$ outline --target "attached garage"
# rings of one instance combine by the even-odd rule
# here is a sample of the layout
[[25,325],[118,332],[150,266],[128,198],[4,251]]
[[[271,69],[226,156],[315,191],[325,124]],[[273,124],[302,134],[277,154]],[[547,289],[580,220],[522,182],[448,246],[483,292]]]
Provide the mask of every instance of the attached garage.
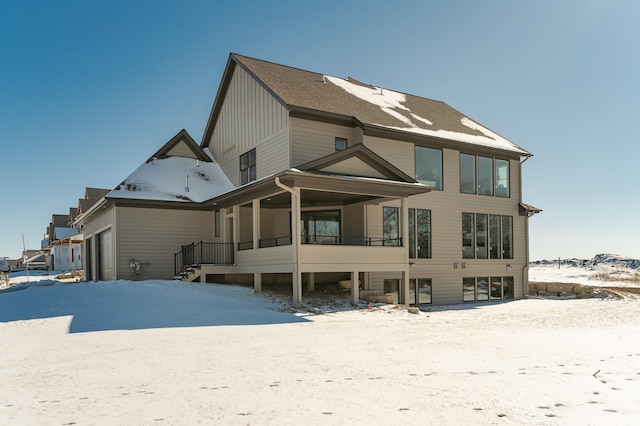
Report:
[[114,278],[113,259],[113,243],[112,230],[108,229],[96,235],[95,239],[96,243],[96,261],[97,265],[96,270],[98,274],[97,276],[97,280],[110,280]]

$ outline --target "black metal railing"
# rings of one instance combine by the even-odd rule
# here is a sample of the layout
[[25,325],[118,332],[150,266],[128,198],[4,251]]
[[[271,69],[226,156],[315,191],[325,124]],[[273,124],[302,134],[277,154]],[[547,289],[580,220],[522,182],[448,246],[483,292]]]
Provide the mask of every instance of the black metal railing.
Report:
[[277,237],[274,238],[260,239],[259,244],[259,248],[275,247],[279,246],[292,245],[292,240],[290,235],[285,236]]
[[301,241],[302,244],[317,245],[366,246],[402,246],[402,238],[384,238],[362,237],[325,236],[315,235],[317,236],[308,235],[306,236],[302,236]]
[[234,262],[234,252],[232,243],[216,243],[199,241],[199,243],[192,243],[188,245],[183,245],[180,251],[174,254],[174,272],[176,276],[185,272],[187,268],[204,264],[211,264],[232,265]]

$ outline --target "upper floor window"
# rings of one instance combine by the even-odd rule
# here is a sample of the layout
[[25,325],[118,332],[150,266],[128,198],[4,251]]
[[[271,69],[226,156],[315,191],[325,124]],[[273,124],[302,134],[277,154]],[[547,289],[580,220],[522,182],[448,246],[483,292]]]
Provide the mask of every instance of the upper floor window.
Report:
[[249,182],[256,180],[256,149],[254,148],[240,156],[240,174],[241,186]]
[[337,151],[341,151],[346,149],[348,145],[348,141],[347,138],[337,137],[335,137],[335,150]]
[[460,156],[460,192],[465,193],[504,197],[510,197],[510,178],[509,161],[498,159],[461,153]]
[[439,190],[443,190],[443,175],[442,150],[438,149],[429,148],[421,146],[415,146],[415,170],[416,180],[433,188]]
[[421,209],[414,209],[410,208],[408,212],[409,214],[409,258],[432,258],[431,235],[431,210]]

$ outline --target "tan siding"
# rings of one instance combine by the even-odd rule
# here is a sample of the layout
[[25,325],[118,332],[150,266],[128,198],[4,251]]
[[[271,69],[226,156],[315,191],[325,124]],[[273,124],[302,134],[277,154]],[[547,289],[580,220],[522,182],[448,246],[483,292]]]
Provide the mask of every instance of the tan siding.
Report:
[[252,77],[238,66],[232,77],[209,147],[225,173],[234,184],[239,185],[239,156],[257,146],[257,170],[258,178],[289,168],[288,142],[288,111]]
[[294,248],[292,245],[285,246],[266,248],[255,250],[250,250],[240,251],[236,253],[236,263],[238,272],[244,273],[251,272],[289,272],[293,270]]
[[[512,160],[510,164],[511,178],[511,198],[505,198],[467,194],[460,194],[459,189],[459,152],[455,150],[443,149],[444,183],[444,191],[434,191],[409,198],[409,208],[417,208],[430,209],[432,213],[432,259],[415,259],[415,266],[410,269],[410,278],[431,278],[433,282],[433,299],[435,304],[447,304],[462,303],[462,277],[491,277],[514,276],[515,296],[520,299],[523,295],[523,269],[526,265],[526,240],[525,217],[519,216],[518,205],[520,198],[520,169],[518,161]],[[462,212],[494,214],[512,216],[514,221],[514,259],[492,259],[484,260],[462,259],[461,237],[462,231]],[[380,236],[382,232],[382,205],[371,205],[367,208],[368,236]],[[371,273],[371,288],[382,290],[383,278],[399,278],[398,273]],[[411,148],[411,160],[407,164],[413,162],[413,148]],[[376,152],[384,156],[385,149]],[[385,204],[399,206],[398,202]],[[457,261],[458,269],[453,267]],[[464,261],[465,268],[461,269]],[[510,273],[507,264],[511,267]]]
[[[90,238],[92,243],[91,254],[92,276],[86,278],[92,280],[98,278],[98,272],[97,268],[98,264],[96,261],[97,245],[98,239],[95,238],[97,234],[109,229],[111,230],[111,244],[110,253],[103,253],[103,255],[114,259],[116,255],[117,241],[117,233],[115,228],[116,214],[116,209],[113,207],[109,207],[100,210],[92,215],[90,219],[84,224],[83,231],[85,240]],[[114,279],[116,272],[111,266],[110,270],[111,276],[102,278],[106,279]],[[85,259],[87,254],[87,249],[85,246],[84,251]]]
[[367,135],[364,139],[365,146],[410,176],[415,177],[414,151],[414,144],[373,137]]
[[196,156],[191,149],[186,146],[184,142],[182,142],[177,144],[177,145],[167,152],[168,157],[169,156],[176,156],[188,158],[197,158]]
[[353,157],[343,161],[322,169],[325,172],[339,174],[380,178],[385,179],[386,177],[381,173],[375,170],[358,158]]
[[335,137],[342,137],[348,139],[348,147],[362,140],[361,131],[359,128],[355,128],[297,118],[290,118],[290,127],[292,151],[292,166],[294,167],[330,154],[335,152]]
[[300,248],[301,263],[310,264],[320,264],[349,265],[347,271],[355,265],[362,264],[376,265],[374,269],[383,264],[393,265],[392,270],[404,261],[404,253],[403,248],[375,246],[348,246],[302,245]]
[[[174,254],[180,250],[182,245],[202,241],[213,241],[213,212],[200,212],[170,209],[135,208],[131,207],[118,207],[118,214],[118,279],[171,279],[174,275]],[[130,267],[131,258],[143,264],[141,274],[134,275]]]

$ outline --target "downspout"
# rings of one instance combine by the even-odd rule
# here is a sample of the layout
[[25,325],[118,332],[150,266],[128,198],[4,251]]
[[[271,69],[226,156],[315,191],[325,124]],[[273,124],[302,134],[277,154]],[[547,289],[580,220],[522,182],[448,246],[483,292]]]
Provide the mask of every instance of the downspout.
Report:
[[[299,236],[300,234],[298,229],[300,217],[293,217],[293,211],[292,213],[292,225],[291,234],[292,243],[294,246],[294,259],[296,279],[297,279],[299,272],[300,268],[299,261]],[[280,177],[276,176],[274,181],[276,185],[283,190],[291,194],[292,200],[292,211],[294,205],[299,207],[298,193],[291,188],[281,183],[279,178]],[[297,284],[302,288],[302,284],[301,282]],[[294,300],[294,304],[298,304],[298,301]],[[293,202],[295,199],[295,203]]]
[[[522,285],[523,293],[523,298],[528,298],[528,280],[529,258],[529,219],[530,215],[527,213],[525,220],[525,264],[522,269],[522,277],[523,281]],[[533,155],[529,154],[519,163],[519,178],[519,188],[520,198],[519,202],[522,203],[522,165]]]

